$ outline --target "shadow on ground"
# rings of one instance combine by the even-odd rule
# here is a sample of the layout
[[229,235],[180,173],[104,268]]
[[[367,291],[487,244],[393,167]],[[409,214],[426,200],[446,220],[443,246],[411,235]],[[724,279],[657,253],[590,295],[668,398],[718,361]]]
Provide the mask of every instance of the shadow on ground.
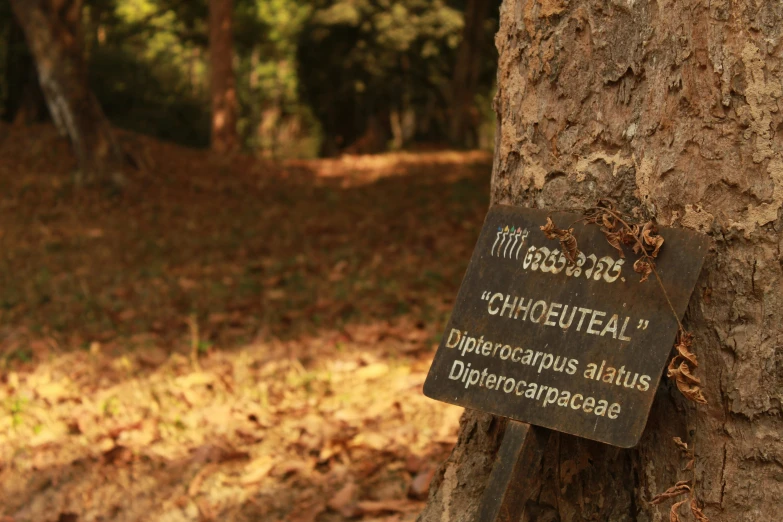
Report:
[[123,136],[151,168],[133,176],[129,189],[120,194],[74,188],[69,179],[73,165],[66,144],[47,126],[8,133],[0,143],[0,288],[0,354],[4,377],[0,390],[0,514],[15,520],[55,520],[70,512],[80,520],[408,520],[416,517],[431,473],[454,443],[459,410],[421,397],[421,384],[479,231],[488,202],[489,157],[482,153],[440,152],[274,163],[238,156],[228,160],[131,135]]

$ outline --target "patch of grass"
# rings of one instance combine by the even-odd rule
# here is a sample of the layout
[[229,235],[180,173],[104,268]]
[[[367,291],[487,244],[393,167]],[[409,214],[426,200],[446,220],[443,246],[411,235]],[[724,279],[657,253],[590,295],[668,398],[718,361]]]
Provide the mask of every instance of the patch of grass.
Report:
[[39,288],[48,286],[52,278],[52,274],[48,267],[44,266],[39,268],[38,272],[36,273],[34,281],[37,288]]
[[25,407],[28,401],[26,398],[18,397],[14,397],[11,401],[10,408],[9,408],[12,418],[12,426],[16,428],[24,424],[24,420],[23,415]]
[[208,352],[213,346],[213,343],[210,342],[205,340],[200,340],[198,343],[198,351],[200,354],[204,354]]
[[30,349],[26,348],[18,348],[13,351],[9,353],[6,357],[7,361],[19,361],[23,363],[30,363],[33,359],[33,353]]
[[405,315],[411,312],[411,307],[408,302],[404,301],[405,300],[401,300],[396,302],[394,311],[394,315],[399,316]]
[[104,416],[110,418],[115,417],[119,413],[120,405],[118,398],[113,396],[105,400],[102,405],[101,409]]
[[239,280],[237,287],[240,296],[259,295],[263,292],[263,286],[257,275],[245,274]]
[[442,286],[445,279],[442,273],[434,270],[427,269],[423,272],[422,277],[424,282],[430,289],[435,290]]

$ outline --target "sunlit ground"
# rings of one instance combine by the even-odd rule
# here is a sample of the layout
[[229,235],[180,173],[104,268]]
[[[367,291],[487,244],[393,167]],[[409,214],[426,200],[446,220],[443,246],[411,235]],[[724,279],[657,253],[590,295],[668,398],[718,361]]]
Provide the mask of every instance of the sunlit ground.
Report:
[[0,520],[28,521],[83,520],[288,520],[292,521],[413,520],[422,508],[430,477],[454,444],[461,410],[422,397],[421,387],[486,211],[491,158],[482,153],[430,152],[282,163],[263,162],[240,156],[227,160],[126,135],[150,169],[137,175],[124,195],[73,189],[68,177],[73,165],[66,143],[45,126],[10,134],[5,126],[0,131],[0,321]]

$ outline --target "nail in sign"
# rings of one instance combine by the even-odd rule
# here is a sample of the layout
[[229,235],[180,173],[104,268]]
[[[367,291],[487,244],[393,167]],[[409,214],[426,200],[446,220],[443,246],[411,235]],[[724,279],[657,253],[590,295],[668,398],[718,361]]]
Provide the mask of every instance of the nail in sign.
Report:
[[[581,217],[575,214],[496,205],[490,210],[457,297],[457,301],[426,380],[423,391],[427,397],[622,447],[634,447],[641,437],[656,390],[677,334],[678,323],[654,274],[643,284],[633,269],[635,255],[629,247],[624,260],[608,242],[598,226],[579,223],[573,226],[581,253],[575,265],[567,262],[558,242],[546,238],[539,228],[549,215],[559,227],[566,227]],[[655,265],[678,318],[684,314],[709,245],[708,237],[690,230],[658,228],[665,241]]]

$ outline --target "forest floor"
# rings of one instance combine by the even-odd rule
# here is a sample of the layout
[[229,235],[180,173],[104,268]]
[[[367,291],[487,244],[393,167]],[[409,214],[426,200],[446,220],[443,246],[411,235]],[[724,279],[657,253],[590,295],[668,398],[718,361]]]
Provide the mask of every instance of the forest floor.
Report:
[[239,155],[229,159],[125,134],[149,168],[132,176],[129,187],[121,193],[75,188],[70,180],[74,165],[67,143],[46,126],[20,130],[0,129],[0,521],[183,521],[210,520],[324,522],[351,520],[413,521],[423,506],[429,480],[455,443],[461,409],[424,398],[421,387],[487,209],[490,159],[485,153],[425,152],[311,161],[270,162]]

